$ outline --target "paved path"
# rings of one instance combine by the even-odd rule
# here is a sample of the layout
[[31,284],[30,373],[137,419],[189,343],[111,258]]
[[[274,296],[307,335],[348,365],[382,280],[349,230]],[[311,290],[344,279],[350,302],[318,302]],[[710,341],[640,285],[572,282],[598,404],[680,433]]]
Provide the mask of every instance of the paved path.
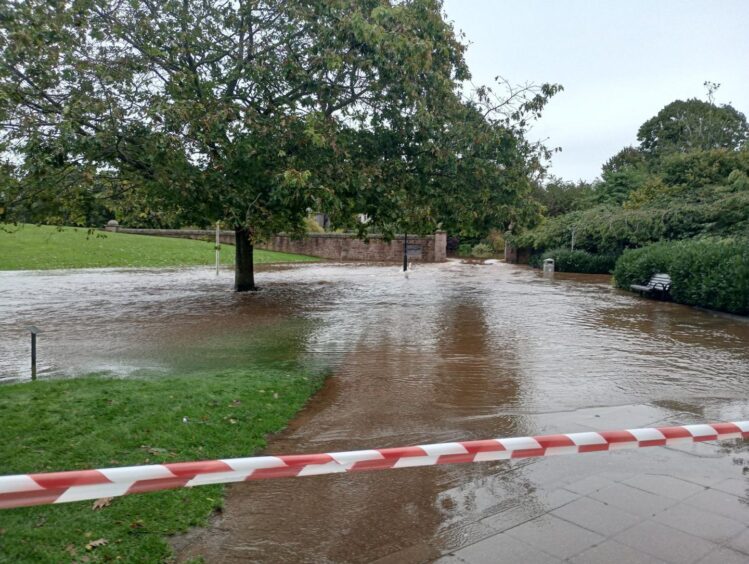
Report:
[[[621,471],[606,470],[590,473],[581,479],[573,472],[560,481],[552,480],[541,491],[542,504],[528,507],[520,505],[510,507],[478,521],[472,542],[450,551],[436,561],[441,564],[524,563],[672,563],[735,564],[749,562],[749,481],[745,476],[749,470],[746,444],[738,441],[731,443],[708,443],[627,453],[611,453],[607,455]],[[654,413],[647,405],[608,410],[586,410],[578,420],[579,425],[602,431],[611,425],[591,425],[593,418],[603,422],[623,419],[645,421]],[[680,471],[631,473],[636,458],[654,457],[657,461]],[[409,560],[407,553],[393,554],[379,562],[395,562]],[[584,455],[574,465],[586,464]]]

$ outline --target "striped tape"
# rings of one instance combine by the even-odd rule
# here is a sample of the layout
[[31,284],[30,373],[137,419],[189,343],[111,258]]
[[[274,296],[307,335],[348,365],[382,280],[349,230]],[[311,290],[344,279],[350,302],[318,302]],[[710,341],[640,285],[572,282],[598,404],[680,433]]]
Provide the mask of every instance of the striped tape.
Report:
[[459,463],[479,462],[668,445],[676,443],[710,441],[749,437],[749,421],[564,434],[471,441],[319,454],[270,456],[61,472],[0,476],[0,508],[6,508],[87,500],[186,487],[273,478],[309,476],[325,474]]

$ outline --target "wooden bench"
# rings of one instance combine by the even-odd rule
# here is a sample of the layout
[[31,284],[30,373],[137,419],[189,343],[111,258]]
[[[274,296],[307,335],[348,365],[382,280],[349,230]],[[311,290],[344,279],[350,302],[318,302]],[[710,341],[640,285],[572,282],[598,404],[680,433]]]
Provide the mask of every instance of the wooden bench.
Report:
[[651,278],[647,285],[640,285],[634,284],[630,286],[632,290],[639,292],[641,295],[646,294],[653,294],[663,298],[667,297],[671,288],[672,282],[670,276],[664,273],[656,273]]

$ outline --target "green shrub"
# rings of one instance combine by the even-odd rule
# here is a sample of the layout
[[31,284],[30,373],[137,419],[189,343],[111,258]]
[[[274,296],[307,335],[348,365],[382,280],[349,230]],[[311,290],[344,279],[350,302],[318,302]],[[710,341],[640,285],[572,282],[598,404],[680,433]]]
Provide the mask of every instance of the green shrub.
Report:
[[312,217],[308,217],[304,219],[305,232],[310,233],[324,233],[325,231],[323,227]]
[[504,253],[505,247],[505,240],[503,235],[501,231],[497,229],[491,229],[487,237],[487,242],[491,247],[495,254],[499,254]]
[[668,273],[672,280],[671,296],[675,302],[745,315],[749,314],[749,239],[716,239],[712,238],[659,243],[638,249],[625,251],[616,263],[614,274],[616,285],[629,290],[630,284],[646,284],[652,275],[658,272]]
[[493,252],[492,247],[485,243],[479,243],[472,247],[471,254],[472,256],[478,258],[487,258],[492,256]]
[[457,252],[460,257],[470,257],[472,253],[472,246],[467,243],[463,243],[459,245],[458,250]]
[[[721,237],[741,236],[749,232],[749,191],[738,190],[733,185],[696,189],[692,192],[654,206],[628,209],[617,206],[601,206],[548,219],[533,229],[512,238],[511,242],[518,247],[528,247],[538,250],[570,247],[574,235],[575,248],[598,254],[619,254],[626,248],[643,246],[663,240],[691,239],[698,236]],[[735,174],[734,181],[738,187],[742,186],[741,177]]]
[[616,262],[617,256],[612,254],[594,254],[581,250],[572,250],[560,248],[550,250],[543,253],[532,256],[529,264],[534,267],[539,268],[543,265],[543,261],[549,258],[553,258],[555,262],[555,270],[561,272],[588,273],[610,273],[613,269]]

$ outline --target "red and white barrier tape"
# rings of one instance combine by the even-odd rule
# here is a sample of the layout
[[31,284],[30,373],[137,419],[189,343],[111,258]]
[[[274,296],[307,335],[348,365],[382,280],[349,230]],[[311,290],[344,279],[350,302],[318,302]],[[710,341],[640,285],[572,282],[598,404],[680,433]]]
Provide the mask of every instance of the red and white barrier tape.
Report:
[[749,437],[749,421],[737,422],[577,433],[513,438],[507,438],[320,454],[268,456],[103,469],[5,476],[0,477],[0,509],[44,504],[61,503],[210,484],[219,484],[261,479],[303,476],[457,463],[478,462],[667,445],[676,443],[710,441]]

